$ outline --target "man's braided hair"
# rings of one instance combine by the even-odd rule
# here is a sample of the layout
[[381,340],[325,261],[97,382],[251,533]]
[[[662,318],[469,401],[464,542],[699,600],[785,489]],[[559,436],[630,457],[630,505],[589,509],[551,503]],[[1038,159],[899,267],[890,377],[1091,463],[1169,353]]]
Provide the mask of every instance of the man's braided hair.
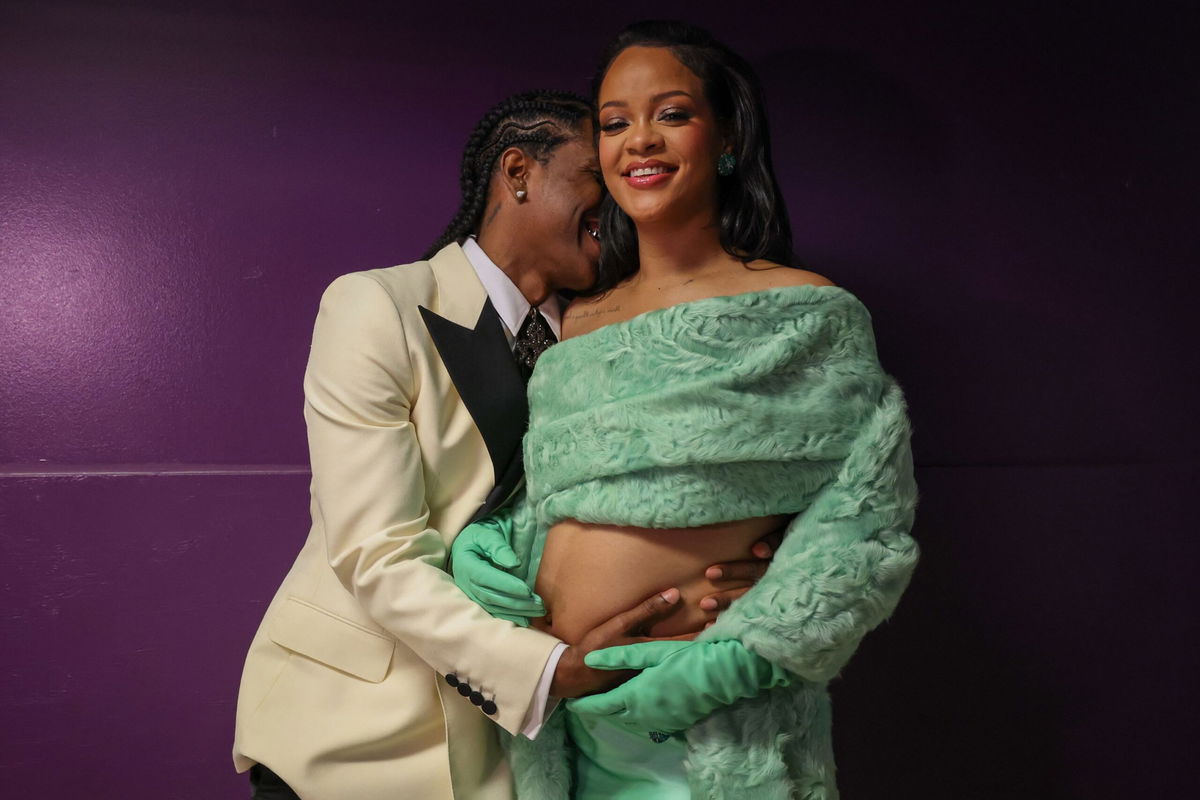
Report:
[[592,118],[592,106],[582,97],[571,92],[540,90],[513,95],[493,107],[479,122],[467,140],[460,168],[461,204],[447,228],[423,256],[426,260],[450,242],[462,243],[468,235],[478,232],[486,203],[490,181],[498,158],[507,148],[516,146],[529,156],[544,164],[555,149],[579,134],[583,122]]

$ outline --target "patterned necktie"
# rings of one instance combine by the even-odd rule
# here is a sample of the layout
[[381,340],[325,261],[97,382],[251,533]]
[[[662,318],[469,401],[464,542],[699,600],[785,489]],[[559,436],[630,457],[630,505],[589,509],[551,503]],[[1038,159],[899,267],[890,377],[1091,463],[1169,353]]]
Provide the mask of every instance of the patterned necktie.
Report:
[[536,308],[531,307],[529,312],[515,338],[513,354],[527,381],[538,358],[546,349],[558,341],[545,320]]

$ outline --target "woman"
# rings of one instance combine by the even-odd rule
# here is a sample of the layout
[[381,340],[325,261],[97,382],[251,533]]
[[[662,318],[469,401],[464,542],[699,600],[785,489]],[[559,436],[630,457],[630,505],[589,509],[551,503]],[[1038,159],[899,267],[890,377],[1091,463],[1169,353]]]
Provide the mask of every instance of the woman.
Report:
[[[767,127],[756,80],[747,63],[700,30],[678,23],[640,23],[623,31],[606,52],[595,82],[600,166],[610,197],[602,216],[600,293],[574,302],[564,317],[564,342],[544,354],[530,384],[531,419],[524,445],[528,492],[513,514],[511,539],[549,612],[543,624],[566,642],[628,601],[661,586],[678,585],[686,602],[649,632],[661,636],[705,629],[695,644],[659,645],[635,646],[588,657],[592,666],[652,666],[613,694],[574,702],[557,730],[513,745],[520,797],[570,796],[592,798],[835,797],[826,683],[846,661],[862,636],[891,612],[915,564],[918,549],[909,535],[915,499],[903,401],[896,384],[878,367],[867,313],[853,297],[815,273],[789,267],[791,231],[770,163]],[[732,558],[780,524],[788,530],[767,576],[712,623],[715,610],[698,607],[700,566]],[[569,770],[553,757],[565,734],[576,750]],[[761,688],[770,692],[714,710],[704,699],[746,697]],[[662,705],[690,691],[700,699],[692,705]],[[730,693],[714,673],[741,674]],[[683,737],[663,733],[689,726]]]

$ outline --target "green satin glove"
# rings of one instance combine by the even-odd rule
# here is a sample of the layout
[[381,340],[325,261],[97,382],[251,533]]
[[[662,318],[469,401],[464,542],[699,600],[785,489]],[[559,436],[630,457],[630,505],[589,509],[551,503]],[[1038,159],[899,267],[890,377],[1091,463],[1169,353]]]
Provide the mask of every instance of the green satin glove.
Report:
[[545,609],[541,600],[522,580],[506,571],[519,566],[521,561],[509,543],[512,529],[511,511],[502,511],[467,526],[454,540],[451,547],[451,569],[456,584],[471,599],[495,617],[513,622],[522,627],[529,626],[529,619],[545,616]]
[[747,649],[737,639],[713,642],[667,641],[636,644],[592,651],[584,659],[588,666],[598,669],[641,669],[641,673],[609,692],[568,701],[567,706],[573,713],[605,716],[624,725],[646,731],[673,733],[685,730],[714,711],[744,698],[756,696],[769,689],[789,684],[792,678],[786,671]]

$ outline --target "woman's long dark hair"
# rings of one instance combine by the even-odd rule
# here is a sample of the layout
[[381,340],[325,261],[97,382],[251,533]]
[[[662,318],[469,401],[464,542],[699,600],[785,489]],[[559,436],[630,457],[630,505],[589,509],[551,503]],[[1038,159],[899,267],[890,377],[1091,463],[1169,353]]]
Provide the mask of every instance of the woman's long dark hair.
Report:
[[495,106],[479,121],[469,137],[463,153],[460,169],[461,202],[455,216],[442,234],[421,258],[427,259],[451,242],[462,243],[469,234],[477,234],[486,203],[491,179],[498,158],[508,147],[517,146],[530,157],[543,163],[558,146],[581,134],[584,123],[593,117],[592,105],[583,98],[571,92],[542,90],[522,93],[508,97]]
[[[632,24],[620,32],[605,50],[593,80],[592,93],[598,104],[600,86],[613,61],[623,51],[632,46],[665,47],[701,80],[706,98],[731,144],[736,163],[733,175],[718,178],[718,217],[720,240],[725,251],[746,263],[760,258],[791,266],[793,261],[791,229],[786,209],[771,162],[768,125],[760,83],[750,64],[698,26],[676,21],[645,21]],[[600,228],[602,247],[598,281],[592,292],[604,292],[639,270],[638,239],[633,221],[607,195],[602,206]]]

